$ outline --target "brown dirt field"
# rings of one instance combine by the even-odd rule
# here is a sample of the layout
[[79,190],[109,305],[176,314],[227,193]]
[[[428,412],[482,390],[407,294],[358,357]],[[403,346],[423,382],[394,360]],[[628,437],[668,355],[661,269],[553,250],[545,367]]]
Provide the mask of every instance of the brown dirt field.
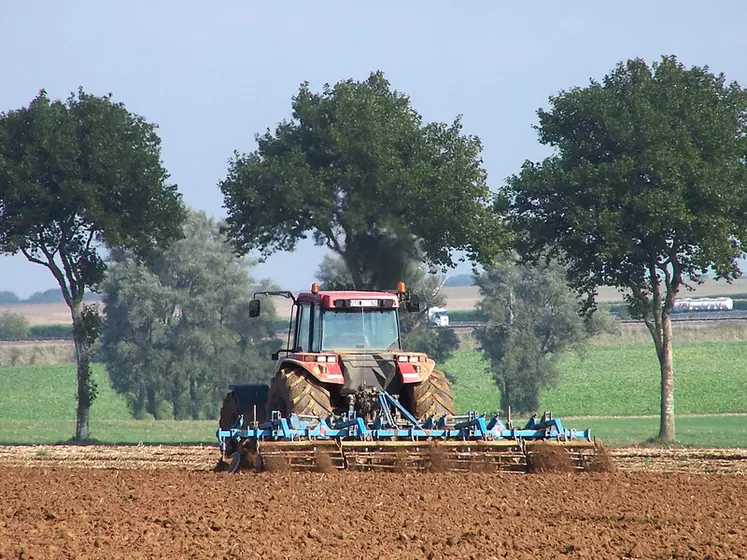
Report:
[[[713,558],[747,558],[747,480],[743,474],[676,472],[662,473],[627,469],[625,455],[644,454],[652,461],[684,450],[612,450],[624,469],[614,474],[547,474],[517,475],[433,473],[243,473],[236,475],[209,472],[217,453],[215,447],[114,447],[32,446],[0,447],[0,558],[480,558]],[[702,456],[720,455],[722,460],[744,465],[747,450],[698,450]]]
[[71,324],[72,322],[69,309],[65,303],[37,303],[35,304],[12,304],[0,305],[0,315],[6,312],[23,315],[31,326],[47,324]]

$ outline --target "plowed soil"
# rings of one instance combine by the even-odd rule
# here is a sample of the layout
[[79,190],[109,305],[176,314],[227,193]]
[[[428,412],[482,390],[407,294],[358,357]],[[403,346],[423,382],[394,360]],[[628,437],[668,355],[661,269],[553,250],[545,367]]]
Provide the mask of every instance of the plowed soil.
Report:
[[684,451],[615,450],[613,455],[620,468],[616,473],[553,474],[359,473],[211,473],[217,453],[214,447],[53,447],[0,447],[0,558],[471,558],[486,559],[497,558],[747,558],[747,482],[744,451],[689,450],[689,459],[679,461],[673,456]]

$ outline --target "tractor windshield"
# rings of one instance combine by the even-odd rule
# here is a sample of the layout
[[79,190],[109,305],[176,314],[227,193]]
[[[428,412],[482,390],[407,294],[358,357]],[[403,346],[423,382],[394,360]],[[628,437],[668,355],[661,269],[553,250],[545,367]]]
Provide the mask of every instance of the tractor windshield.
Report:
[[352,309],[329,310],[324,312],[322,316],[322,350],[368,350],[391,351],[399,348],[399,343],[397,313],[395,309],[380,309],[350,308]]

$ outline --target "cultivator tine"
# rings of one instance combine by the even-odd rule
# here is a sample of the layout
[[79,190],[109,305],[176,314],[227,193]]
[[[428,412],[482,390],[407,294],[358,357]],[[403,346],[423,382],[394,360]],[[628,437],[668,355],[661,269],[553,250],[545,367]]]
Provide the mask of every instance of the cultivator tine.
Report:
[[547,441],[525,442],[528,467],[531,472],[560,472],[587,471],[597,455],[598,447],[595,442],[585,441],[562,441],[547,440]]
[[259,447],[260,464],[258,470],[275,471],[304,471],[331,472],[345,468],[345,463],[343,455],[335,441],[327,440],[325,441],[289,441],[263,442]]
[[444,442],[438,445],[447,465],[448,470],[464,472],[506,472],[525,473],[527,468],[526,458],[520,442],[512,441],[479,441],[475,442]]
[[363,442],[357,441],[345,441],[342,446],[347,466],[352,470],[413,471],[424,471],[447,472],[453,471],[474,472],[526,472],[526,460],[520,445],[515,442],[477,441],[465,442],[443,441],[406,442],[400,441]]

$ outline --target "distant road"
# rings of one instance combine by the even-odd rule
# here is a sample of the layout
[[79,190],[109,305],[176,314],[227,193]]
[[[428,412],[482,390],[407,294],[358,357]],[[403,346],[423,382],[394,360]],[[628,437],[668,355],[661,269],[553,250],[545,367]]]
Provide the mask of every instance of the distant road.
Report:
[[[672,322],[715,322],[742,321],[747,320],[747,311],[741,311],[721,312],[706,312],[680,313],[672,314]],[[484,322],[476,321],[463,322],[451,321],[449,326],[452,330],[461,331],[469,330],[484,325]],[[624,324],[643,324],[644,322],[640,320],[621,320],[620,322]]]
[[[743,321],[747,320],[747,310],[743,311],[722,312],[707,312],[677,313],[672,315],[672,322],[716,322]],[[52,345],[64,343],[72,343],[72,339],[68,338],[47,338],[49,339],[7,340],[0,340],[0,346],[11,346]],[[449,328],[456,331],[468,331],[485,324],[485,322],[475,321],[451,321],[450,327],[433,327],[436,328]],[[643,321],[637,320],[620,320],[624,324],[643,324]],[[282,330],[275,333],[277,337],[283,339],[287,337],[287,330]]]

